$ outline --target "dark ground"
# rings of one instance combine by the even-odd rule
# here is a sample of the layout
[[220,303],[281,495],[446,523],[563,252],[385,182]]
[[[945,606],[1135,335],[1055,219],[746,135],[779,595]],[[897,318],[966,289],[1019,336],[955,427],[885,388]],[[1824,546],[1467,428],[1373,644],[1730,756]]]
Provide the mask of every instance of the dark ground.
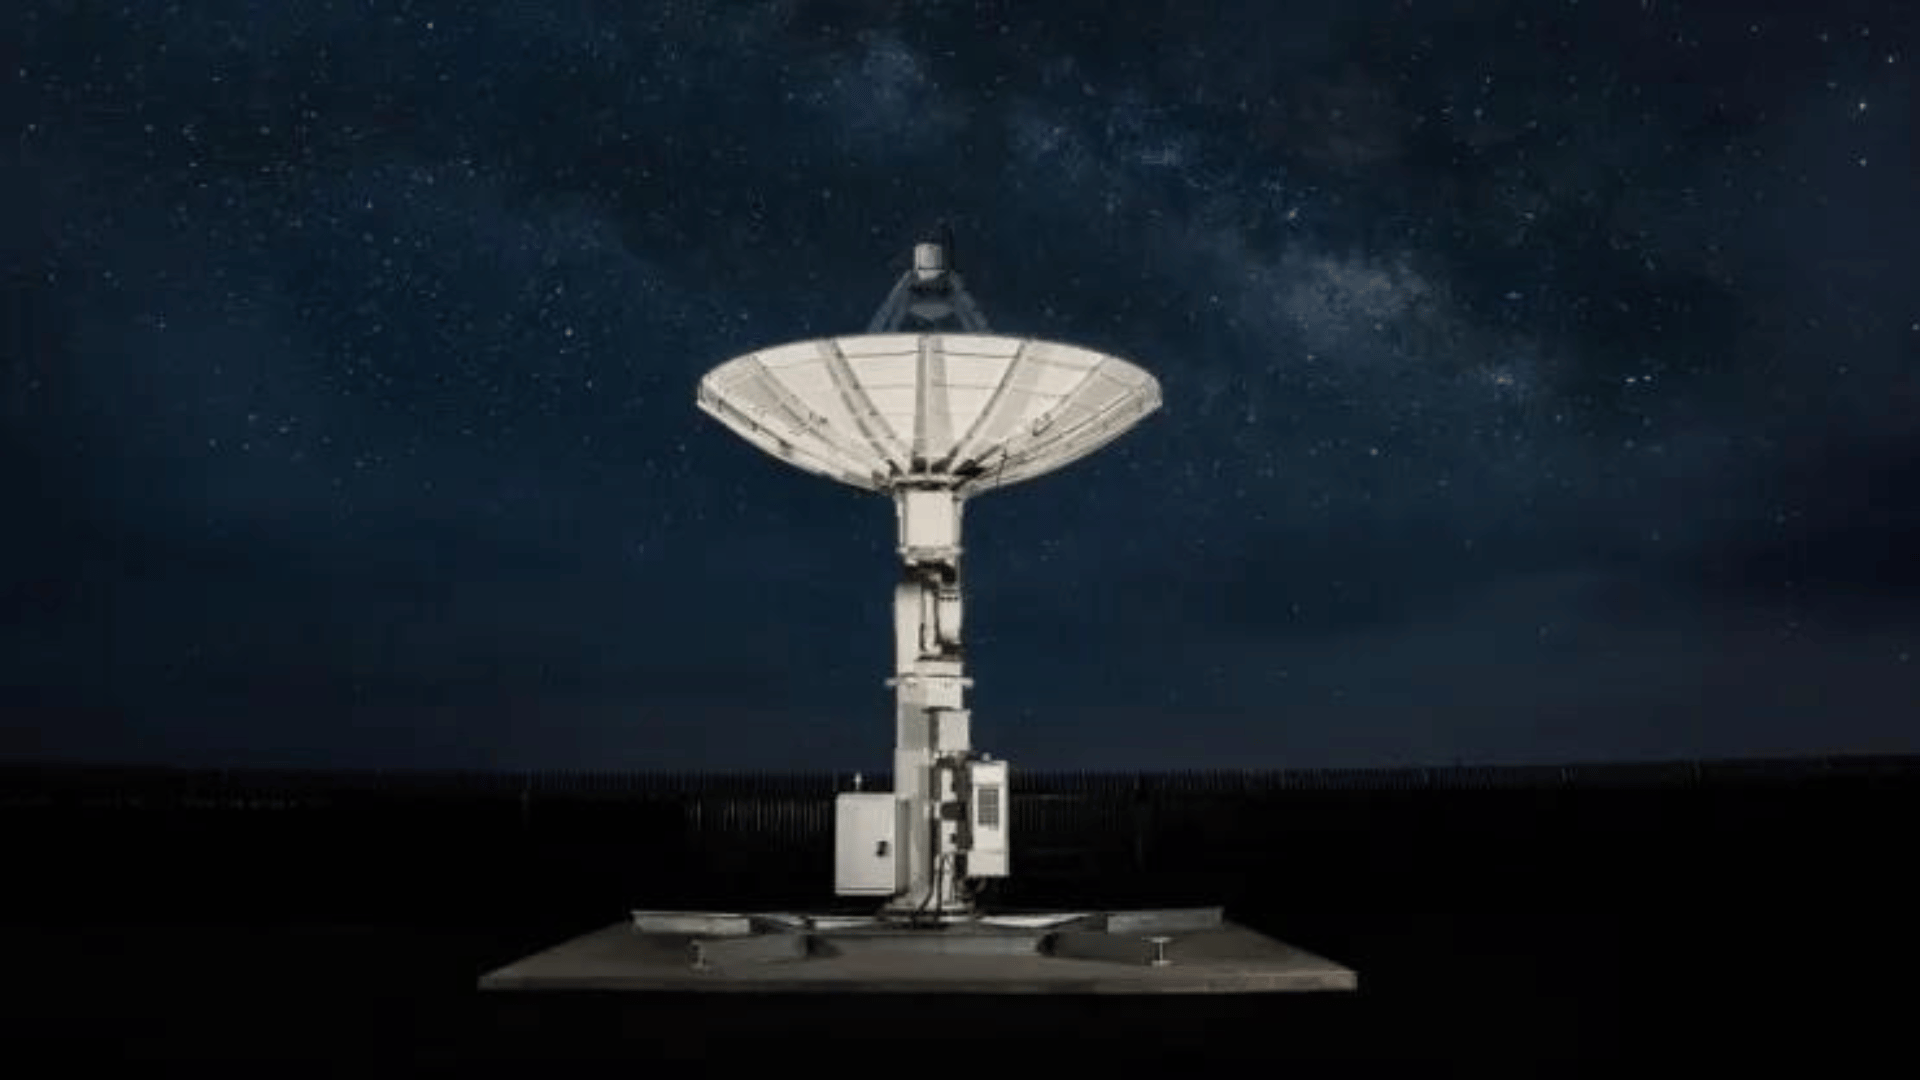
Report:
[[1359,994],[1140,999],[674,998],[661,995],[479,995],[473,983],[486,970],[621,918],[630,907],[812,908],[831,901],[823,793],[712,791],[649,801],[623,790],[454,790],[340,783],[327,778],[196,781],[14,770],[0,778],[9,987],[0,1041],[19,1062],[274,1062],[273,1073],[544,1074],[543,1061],[685,1062],[678,1072],[732,1071],[765,1061],[806,1072],[815,1053],[835,1072],[1024,1075],[1043,1064],[1179,1075],[1298,1061],[1564,1072],[1807,1062],[1825,1075],[1853,1075],[1898,1045],[1914,1004],[1911,919],[1920,893],[1908,880],[1920,769],[1905,765],[1873,775],[1799,775],[1740,782],[1401,790],[1226,790],[1122,794],[1034,788],[1014,805],[1017,884],[1000,901],[1021,908],[1224,902],[1231,918],[1359,970]]

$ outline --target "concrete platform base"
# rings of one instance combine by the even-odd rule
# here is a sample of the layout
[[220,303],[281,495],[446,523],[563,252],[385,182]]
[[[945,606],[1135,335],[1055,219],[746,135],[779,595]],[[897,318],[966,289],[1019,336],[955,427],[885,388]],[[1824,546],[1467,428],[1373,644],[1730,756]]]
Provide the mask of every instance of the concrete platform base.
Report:
[[1215,909],[983,917],[960,924],[911,929],[865,917],[648,912],[497,969],[479,980],[482,990],[615,990],[668,992],[1028,994],[1196,994],[1351,991],[1358,987],[1355,971],[1229,922]]

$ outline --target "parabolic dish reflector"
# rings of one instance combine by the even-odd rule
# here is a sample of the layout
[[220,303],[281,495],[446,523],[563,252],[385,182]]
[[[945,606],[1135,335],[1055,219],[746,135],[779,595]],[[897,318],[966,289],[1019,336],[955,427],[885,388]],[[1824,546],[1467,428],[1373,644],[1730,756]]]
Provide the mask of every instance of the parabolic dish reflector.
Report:
[[822,338],[768,348],[727,361],[704,376],[697,391],[699,407],[760,448],[798,467],[862,489],[881,492],[900,486],[934,485],[969,494],[1009,485],[1055,470],[1100,448],[1155,411],[1162,404],[1158,382],[1140,367],[1112,356],[1051,341],[981,334],[897,333]]

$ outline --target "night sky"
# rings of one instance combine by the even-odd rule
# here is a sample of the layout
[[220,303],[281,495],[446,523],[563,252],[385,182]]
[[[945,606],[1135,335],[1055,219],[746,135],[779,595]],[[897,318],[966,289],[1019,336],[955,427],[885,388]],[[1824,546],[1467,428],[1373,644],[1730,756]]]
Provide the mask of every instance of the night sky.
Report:
[[715,3],[12,2],[0,6],[0,757],[286,767],[886,769],[891,745],[893,505],[781,465],[694,409],[698,377],[738,352],[865,327],[924,228],[950,219],[961,270],[996,331],[1066,340],[1131,358],[1161,379],[1166,407],[1111,447],[1058,473],[968,503],[965,544],[975,745],[1026,768],[1332,767],[1920,752],[1920,166],[1914,152],[1918,11],[1900,3],[1539,0],[1505,3]]

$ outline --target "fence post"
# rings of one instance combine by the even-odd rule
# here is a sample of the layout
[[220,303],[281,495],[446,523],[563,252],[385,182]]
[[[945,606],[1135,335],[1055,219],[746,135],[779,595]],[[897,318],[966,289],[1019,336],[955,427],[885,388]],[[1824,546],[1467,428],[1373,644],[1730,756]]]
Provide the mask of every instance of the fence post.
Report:
[[526,774],[523,778],[523,782],[519,798],[521,833],[524,838],[530,833],[530,809],[532,785],[531,774]]
[[1133,780],[1133,800],[1134,864],[1136,872],[1144,873],[1146,866],[1147,829],[1150,807],[1144,777],[1136,773]]

